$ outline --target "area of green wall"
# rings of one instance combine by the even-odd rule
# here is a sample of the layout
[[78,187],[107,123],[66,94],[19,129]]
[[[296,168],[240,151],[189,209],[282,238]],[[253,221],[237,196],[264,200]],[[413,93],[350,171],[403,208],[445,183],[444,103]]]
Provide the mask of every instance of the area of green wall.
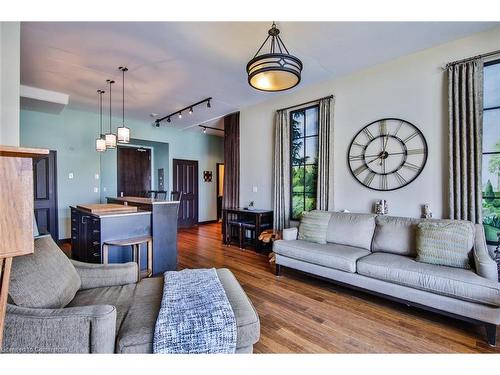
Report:
[[[103,165],[101,174],[101,154],[95,151],[98,118],[97,114],[65,108],[60,114],[52,114],[21,109],[20,119],[21,145],[47,148],[57,151],[59,226],[59,238],[70,238],[70,205],[86,203],[98,203],[101,199],[101,184],[106,187],[107,181],[116,179],[116,172],[110,177],[108,161],[112,165],[114,159],[102,155]],[[217,163],[223,162],[223,138],[192,131],[182,131],[167,127],[155,128],[151,123],[129,120],[126,124],[131,128],[132,138],[142,140],[168,143],[169,171],[172,165],[172,159],[180,159],[199,160],[199,221],[216,220],[216,183],[214,178],[211,183],[203,182],[203,171],[207,170],[215,173]],[[169,192],[172,188],[172,177],[170,173],[167,185]],[[118,124],[120,119],[114,119],[113,123]],[[69,179],[69,173],[73,173],[73,179]],[[111,192],[103,192],[104,197]]]

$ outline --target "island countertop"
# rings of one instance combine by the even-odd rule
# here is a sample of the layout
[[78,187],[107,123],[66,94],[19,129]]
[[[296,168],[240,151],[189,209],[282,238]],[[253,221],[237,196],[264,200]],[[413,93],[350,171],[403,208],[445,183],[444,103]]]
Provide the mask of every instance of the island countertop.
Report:
[[176,201],[160,200],[160,199],[141,197],[129,196],[126,196],[122,197],[107,197],[108,202],[127,202],[141,204],[168,204],[179,203]]

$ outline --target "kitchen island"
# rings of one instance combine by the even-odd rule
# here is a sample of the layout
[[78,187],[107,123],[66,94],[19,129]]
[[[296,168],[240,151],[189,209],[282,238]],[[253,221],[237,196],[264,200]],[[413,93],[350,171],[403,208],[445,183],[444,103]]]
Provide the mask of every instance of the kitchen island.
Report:
[[113,204],[119,204],[137,207],[139,211],[143,211],[150,212],[151,234],[153,238],[153,274],[157,275],[164,272],[177,269],[177,219],[178,215],[179,201],[169,201],[150,198],[124,196],[126,197],[107,197],[107,202]]

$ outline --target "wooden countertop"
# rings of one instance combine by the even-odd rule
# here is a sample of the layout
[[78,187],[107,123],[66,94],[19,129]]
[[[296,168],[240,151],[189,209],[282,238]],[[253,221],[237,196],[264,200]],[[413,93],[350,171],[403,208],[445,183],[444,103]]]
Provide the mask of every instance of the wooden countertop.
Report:
[[13,157],[25,157],[29,158],[36,157],[49,154],[49,150],[45,149],[35,148],[20,147],[12,146],[0,145],[0,156]]

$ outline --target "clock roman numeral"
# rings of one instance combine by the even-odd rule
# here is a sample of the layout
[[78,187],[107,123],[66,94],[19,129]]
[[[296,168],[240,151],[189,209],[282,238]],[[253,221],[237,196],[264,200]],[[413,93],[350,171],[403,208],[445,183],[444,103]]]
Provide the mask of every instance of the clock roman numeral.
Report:
[[358,155],[353,155],[349,156],[349,160],[352,161],[362,160],[364,159],[364,155],[362,154]]
[[410,150],[407,151],[407,155],[413,155],[420,154],[424,153],[424,149],[422,148],[418,149],[414,149]]
[[370,171],[366,177],[364,178],[363,183],[364,185],[369,186],[370,186],[374,178],[376,172]]
[[356,146],[360,147],[364,149],[366,146],[366,145],[361,144],[357,142],[353,142],[352,144]]
[[387,134],[387,127],[385,119],[384,121],[379,122],[379,127],[380,135],[384,136],[385,135]]
[[407,143],[410,140],[417,136],[419,133],[420,132],[416,131],[415,132],[411,134],[403,140],[403,143]]
[[397,171],[396,170],[393,174],[395,178],[399,185],[403,185],[407,183],[406,179]]
[[362,165],[353,171],[354,175],[356,176],[360,174],[368,168],[369,167],[365,164]]
[[365,128],[364,127],[363,132],[365,135],[370,141],[374,139],[374,137],[370,131],[369,129]]
[[395,131],[393,135],[393,136],[397,136],[397,134],[401,128],[403,124],[403,121],[401,121]]
[[402,166],[413,171],[419,171],[420,169],[420,167],[419,166],[409,162],[405,162]]
[[388,186],[387,175],[383,174],[385,175],[380,175],[380,189],[383,190],[387,190]]

